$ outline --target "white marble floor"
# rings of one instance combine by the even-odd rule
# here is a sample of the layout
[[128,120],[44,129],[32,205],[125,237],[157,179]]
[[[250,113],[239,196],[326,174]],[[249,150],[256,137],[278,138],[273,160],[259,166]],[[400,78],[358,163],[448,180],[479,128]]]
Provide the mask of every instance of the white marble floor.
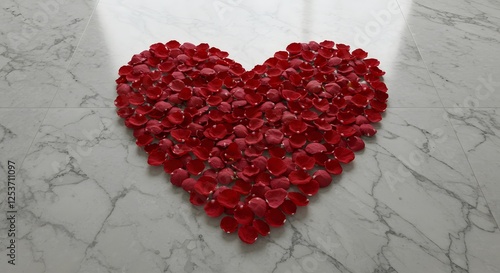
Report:
[[[371,0],[349,1],[335,0],[281,1],[206,0],[184,1],[156,0],[49,0],[33,1],[3,0],[0,4],[0,175],[0,272],[12,273],[189,272],[339,272],[365,273],[400,272],[447,272],[500,273],[500,111],[500,2],[493,0]],[[366,148],[335,183],[315,197],[307,208],[301,209],[284,225],[253,245],[242,244],[236,236],[222,233],[217,220],[208,218],[201,209],[187,203],[187,194],[170,184],[162,169],[148,166],[146,154],[136,147],[133,137],[116,115],[114,106],[116,70],[134,54],[148,48],[150,44],[172,39],[196,43],[205,42],[229,52],[231,57],[249,69],[293,41],[330,40],[363,48],[380,61],[390,93],[389,107],[376,137],[367,140]],[[8,263],[10,224],[4,215],[7,210],[7,178],[8,160],[16,163],[16,266]]]

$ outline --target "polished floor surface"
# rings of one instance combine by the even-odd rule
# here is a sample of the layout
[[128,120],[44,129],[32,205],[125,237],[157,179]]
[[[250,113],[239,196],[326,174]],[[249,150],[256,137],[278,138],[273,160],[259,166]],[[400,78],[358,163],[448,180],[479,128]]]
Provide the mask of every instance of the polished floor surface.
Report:
[[[288,1],[198,0],[194,1],[138,0],[2,0],[0,6],[0,179],[6,182],[8,160],[16,162],[16,266],[8,264],[8,222],[3,213],[7,208],[7,183],[0,183],[0,272],[58,273],[143,272],[350,272],[354,273],[411,272],[498,273],[500,269],[500,3],[496,0],[330,0]],[[250,69],[293,41],[328,40],[363,48],[380,61],[390,93],[389,107],[375,137],[367,141],[366,148],[336,182],[313,198],[311,204],[289,219],[283,228],[274,229],[271,235],[253,245],[243,245],[236,236],[223,234],[217,221],[204,216],[204,211],[187,203],[187,194],[171,185],[162,169],[147,166],[145,153],[135,146],[133,137],[114,112],[115,80],[119,66],[153,43],[173,39],[198,43],[205,42],[229,52],[231,57]]]

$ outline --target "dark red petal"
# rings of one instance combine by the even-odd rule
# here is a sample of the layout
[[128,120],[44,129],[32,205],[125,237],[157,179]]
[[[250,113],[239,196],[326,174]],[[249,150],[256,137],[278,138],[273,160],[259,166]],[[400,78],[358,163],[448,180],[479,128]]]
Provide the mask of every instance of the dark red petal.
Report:
[[296,171],[292,171],[289,175],[290,182],[295,185],[305,184],[309,182],[312,178],[310,177],[308,173],[302,170],[298,170]]
[[217,198],[216,198],[219,203],[223,206],[227,208],[233,208],[237,205],[240,200],[240,196],[239,193],[231,189],[226,189],[218,194]]
[[211,106],[216,106],[222,102],[223,100],[220,96],[214,95],[213,96],[209,96],[207,99],[207,103]]
[[266,236],[270,234],[270,228],[268,224],[262,220],[260,219],[254,219],[252,225],[258,233],[262,236]]
[[284,157],[286,153],[285,149],[284,149],[280,147],[272,147],[274,148],[270,148],[268,151],[271,157],[282,158]]
[[225,217],[221,219],[220,225],[221,229],[225,231],[226,233],[230,233],[235,232],[238,228],[238,222],[233,217],[229,216],[225,216]]
[[287,190],[290,186],[290,181],[287,177],[283,176],[276,178],[272,180],[271,180],[270,184],[271,188],[275,189],[277,188],[281,188]]
[[294,120],[289,123],[289,128],[293,133],[300,134],[307,130],[307,126],[305,122],[301,120]]
[[282,131],[281,131],[277,129],[270,129],[266,131],[265,136],[265,137],[267,144],[272,145],[280,144],[282,141],[284,136]]
[[295,214],[297,209],[297,205],[292,201],[288,199],[286,199],[280,207],[281,210],[286,214],[290,215],[294,215]]
[[233,129],[236,136],[236,137],[241,138],[246,137],[248,134],[248,128],[241,124],[238,125],[236,125]]
[[297,185],[297,187],[300,191],[309,196],[315,195],[318,191],[320,186],[319,185],[318,181],[317,181],[313,179],[308,182],[309,183]]
[[286,221],[286,217],[281,210],[277,209],[269,209],[265,215],[264,219],[270,226],[274,227],[278,227],[283,226]]
[[147,116],[139,115],[135,115],[129,118],[128,119],[129,123],[135,126],[140,126],[146,124],[146,122],[149,120],[145,117]]
[[185,86],[184,82],[181,80],[175,80],[170,83],[170,88],[175,91],[178,92],[180,92]]
[[282,96],[285,100],[290,101],[295,101],[301,97],[300,93],[290,90],[285,89],[283,90],[282,91]]
[[191,135],[191,130],[185,129],[174,129],[176,130],[172,130],[170,133],[174,139],[178,141],[183,142]]
[[367,136],[371,136],[375,135],[377,131],[374,128],[371,124],[361,124],[360,126],[360,130],[363,135]]
[[248,244],[252,244],[256,241],[258,237],[258,233],[256,229],[252,226],[241,226],[238,231],[238,235],[241,241]]
[[201,195],[206,196],[207,196],[214,191],[217,185],[217,183],[215,179],[211,177],[207,176],[203,176],[198,179],[194,186],[194,191],[195,191]]
[[234,172],[233,170],[229,168],[225,168],[220,171],[219,172],[217,175],[217,179],[218,183],[225,185],[227,185],[234,181]]
[[261,128],[264,124],[264,120],[255,118],[253,118],[249,120],[248,129],[254,131]]
[[305,206],[309,203],[309,199],[305,196],[302,194],[298,192],[289,192],[288,194],[288,198],[294,203],[298,206]]
[[346,148],[341,147],[337,147],[334,151],[334,154],[338,161],[342,163],[348,163],[352,161],[355,157],[354,153],[350,150]]
[[378,121],[382,120],[382,116],[381,116],[380,112],[377,111],[372,109],[366,109],[365,112],[367,119],[371,122],[380,122]]
[[342,168],[338,160],[334,159],[330,159],[325,162],[325,169],[330,173],[335,174],[333,175],[338,175],[342,173]]
[[173,171],[170,178],[171,183],[176,186],[180,187],[182,184],[182,182],[188,178],[189,178],[189,174],[186,170],[182,169],[177,169]]
[[206,197],[197,193],[193,191],[193,192],[190,193],[190,201],[193,205],[197,206],[201,206],[201,205],[205,204],[205,203],[207,199]]
[[307,141],[306,137],[302,134],[294,134],[289,138],[289,142],[293,149],[294,148],[301,148]]
[[319,143],[311,143],[306,146],[305,151],[310,154],[314,154],[326,152],[327,150],[325,146]]
[[244,225],[249,225],[253,222],[254,216],[252,209],[245,205],[239,205],[241,206],[237,206],[234,211],[234,217],[238,222],[239,224]]
[[322,85],[319,81],[315,80],[311,80],[306,86],[306,90],[312,93],[318,93],[322,91],[323,91],[323,89]]
[[244,181],[240,179],[238,179],[237,181],[236,179],[234,186],[231,188],[236,191],[240,194],[243,195],[247,195],[250,193],[252,186],[253,185],[249,182]]
[[245,100],[251,105],[257,105],[261,103],[263,99],[262,95],[257,94],[253,93],[251,94],[246,94],[245,96]]
[[267,166],[267,168],[272,175],[278,176],[286,172],[287,168],[287,166],[283,160],[279,158],[271,157],[273,158],[268,159]]
[[296,165],[305,170],[311,170],[314,166],[316,162],[316,160],[312,157],[309,156],[305,154],[301,154],[296,157],[294,162],[295,162]]
[[319,183],[319,187],[324,188],[322,187],[326,187],[331,184],[332,180],[332,177],[327,171],[323,170],[318,170],[313,174],[312,178],[318,182]]
[[199,159],[203,160],[207,160],[209,158],[210,152],[209,150],[204,147],[200,146],[196,146],[198,147],[193,147],[192,150],[193,154]]
[[184,180],[181,185],[184,190],[188,192],[192,192],[190,191],[194,190],[194,185],[198,182],[194,179],[192,178],[188,178]]
[[365,107],[368,103],[368,99],[364,96],[359,94],[355,94],[351,99],[351,102],[355,105],[359,107]]
[[245,139],[246,143],[250,145],[256,144],[263,140],[263,136],[261,132],[253,132],[249,134],[245,137]]
[[184,166],[183,162],[181,160],[175,159],[166,159],[164,163],[164,168],[165,172],[170,174],[175,170],[179,168],[183,168]]
[[273,189],[268,191],[265,193],[265,197],[267,202],[271,208],[277,208],[282,204],[285,199],[287,195],[287,191],[281,188],[276,188],[278,189]]
[[204,209],[207,215],[211,217],[217,217],[221,215],[224,211],[224,207],[219,204],[216,200],[213,199],[206,203]]
[[254,197],[248,201],[248,207],[259,217],[263,217],[265,214],[268,208],[266,201],[261,198],[257,197]]
[[163,164],[166,159],[165,156],[165,152],[161,150],[157,150],[152,152],[151,152],[148,157],[148,164],[154,166],[159,166]]
[[182,112],[178,111],[176,112],[172,112],[167,115],[167,120],[173,124],[181,124],[184,120],[184,114]]
[[195,159],[188,162],[186,167],[189,172],[194,175],[199,175],[205,168],[205,163],[203,160],[199,159]]
[[301,52],[302,50],[302,45],[299,43],[293,43],[289,44],[286,48],[287,51],[293,54],[297,54]]
[[261,171],[258,167],[249,165],[250,166],[246,166],[243,170],[243,174],[248,177],[252,177],[260,173]]
[[353,136],[347,139],[347,143],[349,147],[352,151],[359,151],[363,149],[364,149],[365,145],[364,141],[360,138],[357,136]]
[[340,142],[341,138],[340,134],[333,130],[329,131],[328,131],[324,134],[324,138],[327,143],[332,144],[337,144]]

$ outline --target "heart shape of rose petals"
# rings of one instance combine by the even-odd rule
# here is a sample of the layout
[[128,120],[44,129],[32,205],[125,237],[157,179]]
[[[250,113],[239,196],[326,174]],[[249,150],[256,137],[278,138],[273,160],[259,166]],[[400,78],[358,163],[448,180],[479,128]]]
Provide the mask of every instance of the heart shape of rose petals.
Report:
[[118,115],[125,119],[125,125],[133,130],[137,145],[148,153],[148,164],[163,167],[173,185],[181,187],[189,193],[191,204],[202,206],[209,217],[219,217],[224,214],[219,226],[227,233],[237,232],[242,241],[250,244],[270,233],[270,228],[284,225],[287,215],[294,215],[298,206],[306,206],[309,202],[308,196],[316,195],[318,190],[331,184],[333,175],[342,174],[342,165],[354,161],[355,153],[365,147],[362,136],[373,136],[376,132],[371,123],[380,121],[387,106],[387,87],[381,80],[384,73],[378,68],[379,60],[367,58],[367,53],[359,48],[351,52],[349,46],[328,41],[290,44],[285,51],[279,51],[263,63],[248,71],[228,57],[228,53],[203,43],[198,45],[172,41],[150,45],[150,49],[133,56],[130,62],[119,69],[119,77],[116,81],[118,96],[115,101]]

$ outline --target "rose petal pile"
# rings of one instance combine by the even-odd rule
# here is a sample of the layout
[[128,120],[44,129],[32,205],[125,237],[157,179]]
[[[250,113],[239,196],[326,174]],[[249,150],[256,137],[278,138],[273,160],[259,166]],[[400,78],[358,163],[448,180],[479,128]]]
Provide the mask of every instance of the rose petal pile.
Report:
[[219,226],[227,233],[237,232],[242,241],[250,244],[270,233],[270,228],[284,225],[287,215],[294,215],[298,206],[307,206],[309,197],[316,194],[320,188],[330,185],[333,175],[342,174],[342,165],[354,160],[354,152],[364,148],[363,136],[372,136],[377,132],[371,124],[380,121],[387,106],[387,87],[381,80],[384,72],[378,68],[379,60],[367,58],[367,53],[359,48],[351,52],[349,46],[328,41],[290,44],[285,51],[280,51],[248,72],[238,63],[228,58],[228,53],[203,43],[198,45],[171,41],[151,45],[150,49],[133,56],[129,63],[119,69],[119,77],[116,81],[118,95],[115,101],[118,115],[125,119],[125,125],[133,130],[137,145],[148,153],[148,164],[163,167],[173,185],[181,187],[190,194],[190,203],[203,207],[209,217],[223,216]]

